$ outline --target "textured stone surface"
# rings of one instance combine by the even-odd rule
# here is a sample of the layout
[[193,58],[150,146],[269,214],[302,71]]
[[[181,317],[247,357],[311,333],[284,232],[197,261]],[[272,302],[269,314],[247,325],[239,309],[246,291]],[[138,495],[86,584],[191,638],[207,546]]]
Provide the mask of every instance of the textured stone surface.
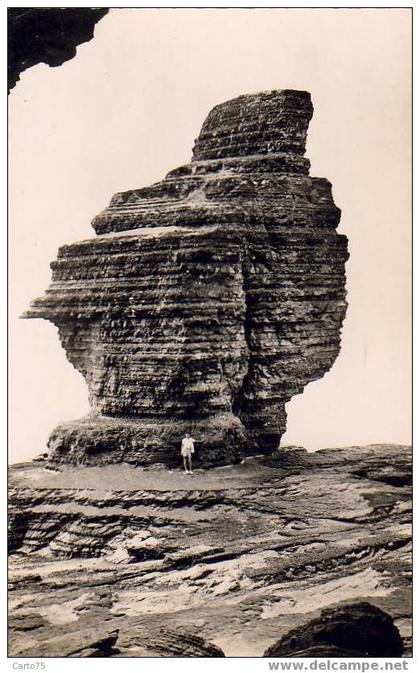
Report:
[[[82,629],[68,632],[65,628],[58,632],[36,641],[36,657],[79,657],[83,658],[96,657],[109,657],[113,652],[118,636],[118,631],[106,626],[98,625],[94,627],[86,627]],[[30,636],[26,633],[21,635],[16,642],[14,649],[14,656],[21,657],[34,656],[34,644],[33,632]],[[12,620],[11,625],[12,629],[17,627]],[[19,632],[19,624],[16,631]],[[35,625],[32,630],[36,629]]]
[[[216,645],[227,656],[259,656],[292,630],[320,617],[323,610],[361,601],[370,603],[390,615],[403,638],[405,656],[411,652],[411,454],[409,448],[387,444],[310,453],[292,447],[269,456],[249,458],[239,465],[197,471],[192,477],[175,471],[118,465],[79,467],[64,466],[58,471],[45,470],[39,463],[10,469],[10,547],[14,550],[9,559],[10,655],[39,656],[45,646],[52,655],[64,633],[73,650],[85,647],[80,634],[104,626],[111,631],[119,630],[115,656],[177,656],[200,656]],[[325,657],[338,642],[324,641],[313,652]],[[389,473],[400,476],[395,485],[387,482]],[[312,641],[306,640],[300,646],[309,648]]]
[[212,109],[194,146],[192,163],[170,172],[163,182],[114,196],[109,207],[92,221],[98,238],[63,246],[52,266],[54,281],[43,298],[34,301],[27,317],[46,318],[56,324],[69,361],[84,375],[90,390],[91,417],[60,426],[50,435],[50,459],[56,462],[90,463],[127,462],[146,465],[158,461],[172,466],[178,459],[180,436],[188,430],[198,439],[196,461],[203,465],[234,463],[244,455],[273,452],[286,428],[285,403],[330,369],[339,351],[341,325],[346,311],[344,266],[347,258],[347,238],[336,233],[340,212],[333,202],[329,181],[309,176],[309,161],[304,156],[307,128],[313,111],[309,93],[285,90],[240,97]]
[[399,633],[390,616],[378,608],[366,602],[355,603],[332,609],[324,610],[318,618],[288,633],[277,643],[273,645],[264,653],[264,657],[318,656],[353,657],[401,657],[404,650],[403,642]]
[[134,656],[175,657],[224,657],[224,653],[220,648],[191,633],[185,633],[181,629],[177,630],[162,628],[151,630],[144,627],[134,627],[124,632],[119,640],[119,646],[123,649],[128,648]]

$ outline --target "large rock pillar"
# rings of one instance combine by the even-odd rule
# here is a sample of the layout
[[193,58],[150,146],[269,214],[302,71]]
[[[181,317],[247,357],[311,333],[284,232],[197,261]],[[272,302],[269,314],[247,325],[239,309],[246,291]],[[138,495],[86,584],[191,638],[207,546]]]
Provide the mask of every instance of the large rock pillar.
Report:
[[25,317],[48,319],[56,325],[69,361],[83,374],[89,388],[92,413],[85,419],[61,425],[53,431],[48,445],[51,462],[89,463],[127,462],[177,464],[181,435],[187,430],[198,439],[197,461],[206,466],[234,462],[246,455],[275,451],[286,428],[285,404],[309,382],[324,376],[339,353],[341,325],[346,312],[344,264],[348,256],[346,237],[335,232],[341,215],[333,200],[329,181],[309,176],[309,161],[304,157],[307,129],[313,111],[309,93],[286,90],[241,96],[212,109],[194,146],[192,163],[171,171],[163,181],[149,187],[116,194],[109,205],[92,223],[97,237],[61,248],[53,265],[52,284],[43,297],[34,301]]

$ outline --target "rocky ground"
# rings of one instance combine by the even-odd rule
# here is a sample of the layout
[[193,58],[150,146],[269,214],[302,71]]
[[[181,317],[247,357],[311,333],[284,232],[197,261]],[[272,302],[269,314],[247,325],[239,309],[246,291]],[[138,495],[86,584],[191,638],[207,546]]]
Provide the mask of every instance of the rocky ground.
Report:
[[272,456],[248,459],[239,465],[198,471],[191,476],[159,467],[149,470],[126,466],[64,468],[52,472],[40,462],[11,467],[10,473],[9,656],[259,656],[291,630],[318,616],[322,609],[364,600],[390,614],[403,637],[406,656],[411,649],[411,453],[409,447],[390,445],[373,446],[323,450],[311,454],[300,448],[283,449]]

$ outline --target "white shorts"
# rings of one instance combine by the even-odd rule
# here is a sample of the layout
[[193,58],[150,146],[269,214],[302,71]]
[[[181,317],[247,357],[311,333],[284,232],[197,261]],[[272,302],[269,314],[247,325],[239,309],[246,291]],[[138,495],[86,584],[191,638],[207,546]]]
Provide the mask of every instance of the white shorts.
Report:
[[194,450],[190,449],[183,448],[182,447],[181,452],[182,457],[189,457],[191,458],[193,451]]

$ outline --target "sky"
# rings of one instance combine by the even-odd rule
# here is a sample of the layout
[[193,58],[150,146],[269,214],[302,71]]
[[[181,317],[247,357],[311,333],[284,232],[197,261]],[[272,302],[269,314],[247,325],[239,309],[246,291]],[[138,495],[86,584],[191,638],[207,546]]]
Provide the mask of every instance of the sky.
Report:
[[311,160],[311,175],[332,181],[334,201],[343,211],[339,231],[349,238],[350,258],[346,266],[349,309],[343,326],[341,353],[330,371],[287,404],[288,428],[281,444],[297,444],[312,449],[386,442],[406,444],[411,442],[411,17],[410,9],[113,9],[96,25],[94,40],[78,47],[76,57],[56,69],[40,64],[24,72],[9,98],[9,461],[25,461],[44,451],[49,433],[61,421],[79,418],[89,411],[87,387],[81,375],[68,362],[54,326],[46,321],[19,319],[32,299],[44,293],[51,279],[50,265],[60,245],[95,236],[89,222],[107,205],[114,193],[147,185],[163,178],[168,171],[189,161],[194,140],[211,107],[241,94],[285,88],[311,92],[315,113],[309,128],[306,156]]

